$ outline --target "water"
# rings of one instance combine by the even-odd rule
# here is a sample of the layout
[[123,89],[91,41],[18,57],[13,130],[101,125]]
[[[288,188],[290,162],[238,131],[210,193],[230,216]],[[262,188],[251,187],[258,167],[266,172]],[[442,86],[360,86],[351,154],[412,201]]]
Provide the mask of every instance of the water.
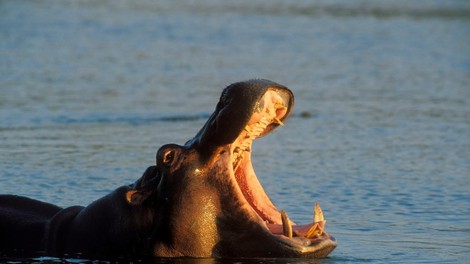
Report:
[[[223,87],[233,82],[253,78],[267,78],[289,86],[297,97],[293,115],[283,128],[256,142],[254,148],[254,163],[258,176],[275,203],[298,222],[310,221],[314,201],[321,203],[327,222],[327,230],[339,240],[339,246],[331,255],[318,263],[465,263],[470,257],[470,7],[469,1],[240,1],[229,3],[206,1],[158,1],[0,1],[0,192],[19,194],[65,206],[90,203],[121,185],[134,182],[149,165],[154,164],[156,150],[163,144],[172,142],[182,144],[196,133],[213,110]],[[244,262],[297,262],[293,260],[240,260]]]

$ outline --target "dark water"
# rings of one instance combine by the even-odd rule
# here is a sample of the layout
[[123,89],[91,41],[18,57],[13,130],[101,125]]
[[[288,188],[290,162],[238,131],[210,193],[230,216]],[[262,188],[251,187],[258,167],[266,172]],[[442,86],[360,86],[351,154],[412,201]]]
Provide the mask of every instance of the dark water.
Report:
[[[279,208],[285,208],[294,222],[310,221],[314,201],[321,203],[327,222],[327,230],[339,240],[339,246],[330,256],[318,263],[466,263],[470,257],[470,1],[241,1],[222,3],[215,1],[71,1],[3,1],[0,6],[0,192],[19,194],[65,206],[89,203],[121,185],[133,182],[154,160],[158,146],[172,142],[182,144],[196,133],[214,108],[223,87],[233,82],[253,78],[267,78],[289,86],[297,97],[294,114],[284,127],[254,144],[254,166],[262,183]],[[224,262],[295,262],[304,260],[228,260]],[[209,259],[193,262],[215,262]]]

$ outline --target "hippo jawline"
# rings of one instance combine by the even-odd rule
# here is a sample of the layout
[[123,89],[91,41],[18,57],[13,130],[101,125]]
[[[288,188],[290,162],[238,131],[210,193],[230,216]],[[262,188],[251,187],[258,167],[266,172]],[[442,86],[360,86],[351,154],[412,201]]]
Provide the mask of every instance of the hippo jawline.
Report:
[[283,125],[283,121],[289,116],[291,110],[292,102],[285,102],[293,99],[288,95],[284,94],[282,90],[274,89],[270,89],[263,95],[245,127],[230,146],[230,153],[234,177],[242,194],[238,199],[246,201],[257,216],[255,221],[268,233],[276,240],[285,247],[289,248],[287,256],[313,257],[318,258],[326,257],[336,246],[336,240],[323,230],[325,223],[320,207],[315,203],[315,213],[314,222],[307,224],[296,224],[290,221],[284,211],[280,212],[277,207],[273,204],[257,178],[252,166],[251,157],[251,151],[252,141],[273,131],[273,126]]

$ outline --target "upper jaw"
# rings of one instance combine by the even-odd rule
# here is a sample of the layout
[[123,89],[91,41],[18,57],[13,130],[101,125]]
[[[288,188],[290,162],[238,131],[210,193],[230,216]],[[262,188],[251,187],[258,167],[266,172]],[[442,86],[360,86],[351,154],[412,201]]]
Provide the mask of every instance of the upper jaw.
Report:
[[[292,92],[286,87],[276,83],[266,80],[251,80],[243,82],[235,83],[225,88],[213,113],[205,124],[193,139],[189,140],[185,145],[195,148],[201,153],[211,153],[218,147],[232,144],[243,131],[257,113],[261,110],[265,110],[264,103],[272,99],[265,96],[268,94],[277,94],[277,98],[283,101],[284,110],[278,110],[276,116],[280,117],[277,123],[270,123],[262,132],[259,136],[263,136],[269,133],[278,126],[289,116],[294,104],[294,97]],[[268,93],[270,91],[275,93]]]

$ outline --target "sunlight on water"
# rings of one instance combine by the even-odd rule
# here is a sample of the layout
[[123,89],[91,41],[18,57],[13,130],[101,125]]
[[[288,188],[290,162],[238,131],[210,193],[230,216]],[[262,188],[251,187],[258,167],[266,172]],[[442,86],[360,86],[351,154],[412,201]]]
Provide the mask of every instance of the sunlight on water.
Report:
[[[292,118],[272,134],[255,142],[253,149],[255,170],[267,192],[279,208],[284,208],[295,222],[311,222],[315,200],[320,203],[327,221],[326,230],[339,240],[338,248],[326,259],[317,263],[464,263],[469,258],[470,238],[470,101],[470,4],[466,1],[295,1],[242,1],[222,3],[211,1],[118,1],[30,2],[2,1],[0,5],[0,192],[22,195],[64,206],[85,205],[122,185],[134,182],[155,160],[155,154],[160,146],[167,143],[183,144],[197,132],[214,109],[223,88],[232,82],[253,78],[268,78],[289,86],[297,98]],[[305,260],[244,259],[224,261],[236,263],[291,263]],[[39,257],[36,262],[55,262],[63,259]],[[212,258],[197,262],[219,262]],[[65,262],[81,262],[71,258]]]

